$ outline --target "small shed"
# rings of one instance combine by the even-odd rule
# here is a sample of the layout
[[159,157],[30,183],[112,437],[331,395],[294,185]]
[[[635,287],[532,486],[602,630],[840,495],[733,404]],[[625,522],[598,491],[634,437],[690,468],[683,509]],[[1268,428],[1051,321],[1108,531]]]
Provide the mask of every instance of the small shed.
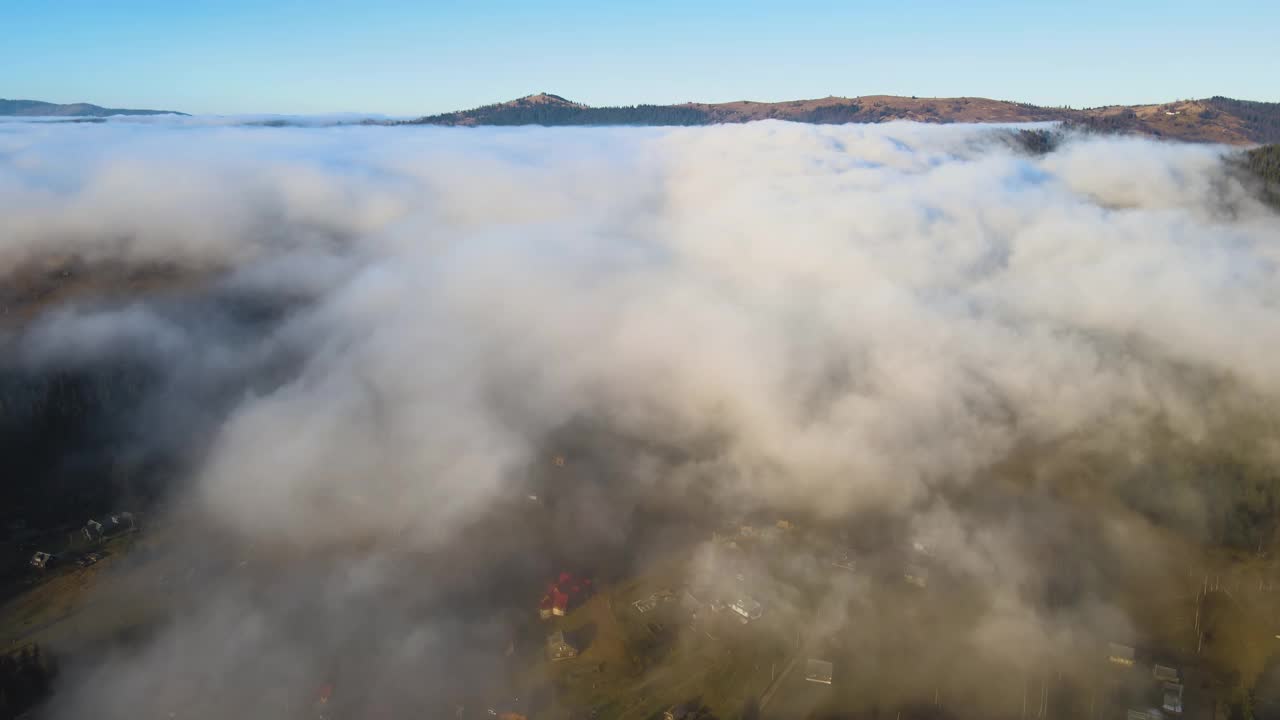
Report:
[[805,680],[811,682],[829,685],[832,685],[833,669],[833,664],[828,661],[810,658],[806,660],[805,673]]
[[1182,701],[1183,693],[1183,685],[1171,682],[1167,682],[1163,684],[1163,697],[1162,708],[1167,711],[1173,713],[1181,713],[1183,705]]

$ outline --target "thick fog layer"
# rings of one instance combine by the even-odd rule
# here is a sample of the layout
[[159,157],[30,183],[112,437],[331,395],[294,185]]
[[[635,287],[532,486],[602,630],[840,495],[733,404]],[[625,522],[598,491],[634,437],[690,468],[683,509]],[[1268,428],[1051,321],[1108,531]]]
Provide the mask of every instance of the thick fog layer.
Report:
[[[1105,576],[1161,569],[1177,559],[1141,517],[1153,507],[1187,538],[1209,533],[1203,495],[1190,483],[1145,471],[1159,454],[1229,442],[1259,462],[1275,463],[1280,449],[1255,429],[1273,422],[1280,392],[1280,222],[1223,170],[1221,149],[1128,139],[1070,138],[1047,156],[1019,155],[998,128],[901,124],[829,127],[770,122],[691,129],[244,128],[158,123],[0,126],[0,266],[17,271],[75,257],[86,274],[103,265],[164,267],[184,279],[160,293],[71,297],[6,330],[13,363],[29,369],[138,361],[157,379],[119,451],[160,442],[183,457],[165,488],[177,566],[248,559],[250,570],[211,579],[182,598],[156,634],[80,671],[54,707],[66,717],[152,716],[182,706],[182,717],[266,717],[336,673],[397,703],[428,702],[485,674],[506,643],[508,616],[558,559],[628,570],[661,553],[651,522],[710,532],[730,518],[761,511],[835,529],[874,515],[982,591],[965,633],[948,641],[995,663],[1027,664],[1095,636],[1125,636],[1133,619],[1099,587]],[[531,528],[525,497],[561,482],[550,536]],[[1043,600],[1050,569],[1073,576],[1071,600],[1055,605]],[[228,297],[262,308],[251,323],[216,309]],[[835,632],[847,622],[844,607],[810,629]],[[356,645],[377,661],[335,669]],[[782,586],[766,593],[776,605],[789,601]]]

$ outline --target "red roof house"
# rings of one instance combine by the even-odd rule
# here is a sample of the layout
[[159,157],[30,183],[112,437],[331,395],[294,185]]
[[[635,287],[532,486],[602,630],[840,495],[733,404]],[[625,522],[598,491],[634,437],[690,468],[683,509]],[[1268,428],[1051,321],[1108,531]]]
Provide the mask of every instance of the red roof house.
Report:
[[558,576],[556,582],[548,585],[538,607],[540,619],[548,619],[553,616],[564,616],[571,605],[579,603],[591,591],[591,581],[585,578],[575,579],[570,572],[561,572]]

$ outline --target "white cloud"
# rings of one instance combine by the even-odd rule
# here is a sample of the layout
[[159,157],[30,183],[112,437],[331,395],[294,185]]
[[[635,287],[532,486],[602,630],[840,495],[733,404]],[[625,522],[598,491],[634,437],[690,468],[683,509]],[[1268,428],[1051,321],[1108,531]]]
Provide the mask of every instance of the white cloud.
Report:
[[[520,489],[552,433],[581,418],[652,446],[688,450],[687,461],[652,466],[650,457],[620,456],[599,470],[614,502],[636,503],[671,493],[705,494],[726,506],[775,506],[828,518],[874,508],[913,513],[949,488],[981,486],[992,468],[1026,447],[1050,447],[1106,428],[1126,438],[1161,416],[1188,439],[1202,438],[1239,409],[1280,393],[1276,263],[1280,224],[1221,171],[1218,148],[1077,137],[1042,159],[1015,155],[981,127],[898,124],[835,127],[767,123],[690,129],[239,128],[117,124],[6,129],[0,157],[0,258],[8,265],[45,253],[237,269],[230,286],[267,291],[288,287],[312,299],[262,338],[270,346],[300,349],[303,363],[287,383],[240,398],[215,430],[210,453],[193,478],[198,508],[244,541],[295,548],[393,545],[436,553]],[[991,614],[974,635],[979,645],[1043,644],[1062,634],[1021,601],[1024,576],[1039,573],[1011,548],[1029,528],[1013,525],[972,539],[954,510],[935,528],[956,550],[956,566],[995,582]],[[37,334],[41,356],[81,352],[117,337],[142,338],[178,358],[204,353],[197,337],[144,328],[146,311],[105,312],[46,320]],[[1206,402],[1206,382],[1222,382]]]

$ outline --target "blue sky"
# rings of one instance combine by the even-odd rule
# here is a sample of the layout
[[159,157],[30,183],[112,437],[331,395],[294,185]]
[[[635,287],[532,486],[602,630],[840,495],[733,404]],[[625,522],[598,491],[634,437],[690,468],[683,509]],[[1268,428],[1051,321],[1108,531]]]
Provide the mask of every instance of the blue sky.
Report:
[[1160,101],[1217,94],[1280,102],[1280,3],[1275,0],[1081,2],[920,0],[913,2],[650,1],[625,4],[569,1],[231,0],[187,2],[168,0],[0,0],[0,97],[175,109],[198,113],[311,113],[349,111],[410,115],[464,108],[546,90],[594,105],[893,94],[929,96],[973,95],[1053,105],[1079,106]]

